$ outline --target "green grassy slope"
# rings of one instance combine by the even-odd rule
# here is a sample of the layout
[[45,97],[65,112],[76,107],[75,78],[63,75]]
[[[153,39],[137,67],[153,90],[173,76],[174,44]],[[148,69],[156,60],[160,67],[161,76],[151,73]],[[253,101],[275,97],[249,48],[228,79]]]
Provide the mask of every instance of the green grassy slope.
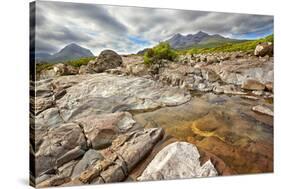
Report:
[[272,42],[274,41],[273,36],[273,34],[268,36],[267,37],[256,40],[242,41],[235,41],[224,43],[209,43],[205,45],[204,44],[200,45],[190,48],[182,50],[178,50],[178,53],[181,54],[187,54],[185,53],[192,54],[210,53],[217,52],[226,52],[243,51],[247,51],[254,50],[257,44],[261,42]]

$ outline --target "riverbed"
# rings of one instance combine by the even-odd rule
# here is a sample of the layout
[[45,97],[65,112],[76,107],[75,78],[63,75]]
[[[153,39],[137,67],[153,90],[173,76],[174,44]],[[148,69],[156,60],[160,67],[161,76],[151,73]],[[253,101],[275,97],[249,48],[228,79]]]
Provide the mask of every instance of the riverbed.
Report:
[[142,113],[134,115],[135,120],[143,126],[148,128],[151,127],[162,127],[169,134],[181,141],[186,141],[195,144],[201,149],[209,152],[220,158],[230,167],[234,174],[263,173],[273,171],[273,117],[254,112],[250,109],[255,105],[262,104],[272,108],[272,101],[261,99],[255,100],[247,99],[241,96],[221,95],[216,95],[212,93],[202,94],[198,94],[193,96],[192,100],[182,105],[174,107],[166,107],[150,112]]

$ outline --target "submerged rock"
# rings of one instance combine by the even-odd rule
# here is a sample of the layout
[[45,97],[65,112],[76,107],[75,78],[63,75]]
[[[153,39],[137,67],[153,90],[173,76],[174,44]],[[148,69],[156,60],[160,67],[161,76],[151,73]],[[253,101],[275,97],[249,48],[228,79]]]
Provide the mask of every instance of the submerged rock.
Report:
[[195,145],[185,142],[176,142],[167,146],[159,152],[147,167],[142,174],[142,175],[137,179],[141,181],[148,180],[159,180],[176,179],[198,177],[215,176],[218,174],[216,170],[210,160],[205,163],[204,165],[200,166],[200,160],[199,162],[200,155]]
[[259,105],[255,106],[251,109],[256,112],[257,112],[271,116],[275,116],[274,115],[273,111],[269,108],[265,106]]

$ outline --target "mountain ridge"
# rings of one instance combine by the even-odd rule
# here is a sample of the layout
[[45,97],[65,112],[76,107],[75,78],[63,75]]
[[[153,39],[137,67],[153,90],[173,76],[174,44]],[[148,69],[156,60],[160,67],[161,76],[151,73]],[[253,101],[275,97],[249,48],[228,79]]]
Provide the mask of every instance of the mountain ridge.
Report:
[[85,57],[91,57],[95,55],[89,50],[74,43],[70,43],[60,50],[52,55],[47,53],[40,53],[36,54],[36,61],[39,62],[50,62],[67,61],[77,59]]
[[222,36],[218,34],[215,34],[211,35],[205,32],[201,31],[198,32],[194,34],[191,34],[183,35],[179,33],[177,33],[167,40],[164,42],[168,42],[171,46],[172,48],[176,49],[180,49],[189,48],[193,47],[197,45],[205,45],[213,43],[221,43],[234,42],[238,42],[241,40],[228,38]]

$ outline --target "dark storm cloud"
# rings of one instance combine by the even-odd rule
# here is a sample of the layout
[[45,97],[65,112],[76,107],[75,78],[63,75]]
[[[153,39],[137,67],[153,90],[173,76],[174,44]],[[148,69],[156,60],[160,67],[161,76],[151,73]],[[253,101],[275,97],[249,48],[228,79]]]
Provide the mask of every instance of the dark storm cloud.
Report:
[[50,31],[46,30],[45,31],[40,33],[39,37],[45,39],[53,40],[57,40],[63,42],[69,43],[74,42],[85,42],[92,39],[91,38],[91,37],[82,33],[79,33],[79,31],[74,31],[66,27],[57,26],[55,33],[54,31]]
[[37,39],[36,40],[35,44],[36,50],[36,52],[39,53],[51,53],[55,52],[59,50],[54,44],[46,42],[45,40]]
[[52,9],[52,11],[57,12],[57,13],[62,15],[65,19],[70,19],[77,18],[83,21],[84,22],[95,22],[99,25],[100,25],[105,29],[120,33],[126,32],[127,28],[114,17],[110,15],[109,14],[106,9],[101,6],[79,3],[75,3],[53,2],[43,2],[45,1],[39,3],[43,6],[41,7]]
[[[38,49],[41,51],[53,52],[72,42],[76,43],[90,49],[97,55],[103,48],[109,48],[123,53],[134,52],[146,47],[147,44],[154,45],[158,42],[167,39],[176,33],[189,34],[195,33],[201,30],[211,34],[220,34],[228,37],[241,38],[246,37],[250,34],[256,37],[262,37],[273,31],[273,17],[269,16],[242,14],[239,14],[181,10],[143,8],[135,7],[126,7],[102,5],[84,4],[57,2],[52,2],[38,1],[36,9],[36,38],[39,42]],[[48,43],[51,47],[48,48]]]

